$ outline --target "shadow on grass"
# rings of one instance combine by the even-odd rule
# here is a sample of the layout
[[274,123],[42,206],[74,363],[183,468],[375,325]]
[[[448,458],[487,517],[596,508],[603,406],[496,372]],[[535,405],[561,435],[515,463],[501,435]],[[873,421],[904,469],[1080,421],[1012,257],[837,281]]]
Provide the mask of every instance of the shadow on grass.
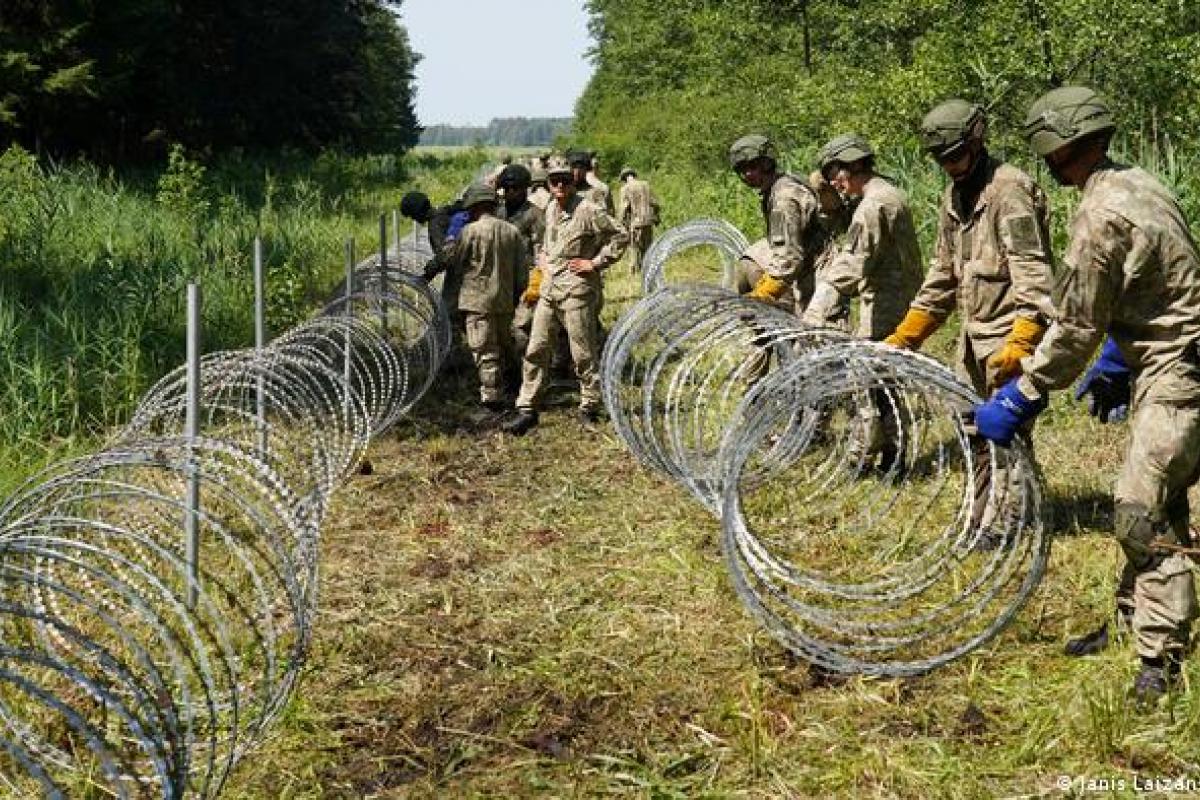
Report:
[[1049,531],[1057,536],[1078,536],[1093,533],[1109,533],[1112,528],[1114,507],[1112,494],[1095,491],[1065,494],[1055,491],[1048,491],[1044,499],[1045,518]]

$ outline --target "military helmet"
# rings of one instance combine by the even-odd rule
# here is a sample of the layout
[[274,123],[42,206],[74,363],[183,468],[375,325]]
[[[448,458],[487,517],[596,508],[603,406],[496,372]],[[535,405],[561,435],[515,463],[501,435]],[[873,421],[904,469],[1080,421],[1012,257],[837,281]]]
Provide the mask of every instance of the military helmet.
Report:
[[636,171],[631,167],[625,165],[619,174],[619,180],[624,180],[627,176],[632,176],[636,177]]
[[767,136],[760,134],[748,134],[735,141],[730,147],[728,155],[730,166],[735,169],[741,164],[761,158],[767,158],[774,162],[778,162],[778,155],[775,145]]
[[558,156],[549,158],[546,169],[546,175],[547,179],[556,174],[572,174],[571,166],[565,158]]
[[955,98],[943,102],[926,114],[921,123],[919,134],[922,145],[931,155],[940,160],[955,160],[969,141],[982,138],[986,128],[986,116],[982,107],[964,100]]
[[498,181],[498,185],[503,188],[512,187],[516,188],[527,187],[531,184],[532,177],[529,169],[523,165],[519,164],[509,164],[504,168],[499,177]]
[[837,136],[824,145],[819,154],[819,166],[823,175],[829,167],[835,163],[848,164],[870,157],[874,156],[874,151],[864,137],[858,134],[852,133]]
[[491,187],[484,183],[472,183],[463,193],[462,201],[465,208],[470,208],[475,205],[483,203],[497,203],[497,192]]
[[1095,134],[1114,131],[1117,126],[1106,101],[1092,89],[1080,86],[1068,86],[1055,89],[1043,95],[1031,105],[1024,126],[1024,131],[1037,155],[1045,156],[1066,145]]
[[432,206],[430,200],[424,193],[417,191],[410,191],[402,197],[400,205],[400,211],[406,217],[412,219],[421,220],[427,218],[428,214],[432,212]]
[[591,169],[593,159],[592,154],[584,150],[569,150],[567,154],[567,162],[571,168],[579,167]]

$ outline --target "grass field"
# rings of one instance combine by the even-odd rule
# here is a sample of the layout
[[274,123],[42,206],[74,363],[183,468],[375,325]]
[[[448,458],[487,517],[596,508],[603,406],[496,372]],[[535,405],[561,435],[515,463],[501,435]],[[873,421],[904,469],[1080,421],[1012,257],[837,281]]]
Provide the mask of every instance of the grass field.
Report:
[[[405,424],[373,448],[374,474],[356,477],[340,497],[324,540],[323,610],[313,655],[294,703],[258,756],[243,765],[226,795],[233,798],[566,797],[931,798],[1090,796],[1088,779],[1127,782],[1114,796],[1134,796],[1134,779],[1200,777],[1200,693],[1185,692],[1154,713],[1138,714],[1125,698],[1136,665],[1127,643],[1100,657],[1077,661],[1061,655],[1063,641],[1109,614],[1117,548],[1103,535],[1111,519],[1110,491],[1126,430],[1096,424],[1064,396],[1059,397],[1036,433],[1051,522],[1058,535],[1046,581],[1012,626],[989,646],[931,676],[902,680],[828,680],[783,650],[748,617],[731,589],[717,546],[718,525],[683,491],[638,466],[607,426],[584,430],[571,413],[573,396],[563,395],[528,438],[508,439],[474,410],[470,377],[445,379]],[[637,294],[622,265],[610,277],[608,315]],[[931,343],[932,352],[947,356],[952,336],[945,330]]]

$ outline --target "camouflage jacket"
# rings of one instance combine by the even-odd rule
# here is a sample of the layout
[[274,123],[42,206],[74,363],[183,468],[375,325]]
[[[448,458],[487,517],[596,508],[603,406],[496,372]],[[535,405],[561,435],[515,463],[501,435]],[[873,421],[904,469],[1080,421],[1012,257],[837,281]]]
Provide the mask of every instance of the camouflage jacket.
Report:
[[827,243],[828,235],[821,222],[819,204],[815,193],[804,180],[787,174],[779,176],[763,195],[761,206],[767,229],[767,236],[771,250],[770,260],[766,266],[767,274],[794,286],[798,294],[806,296],[811,294],[818,258]]
[[985,185],[966,220],[960,216],[958,196],[953,183],[946,189],[941,206],[935,256],[923,284],[912,305],[928,312],[940,323],[957,307],[961,315],[960,358],[966,353],[967,344],[976,358],[985,359],[1002,345],[1018,315],[1046,327],[1054,314],[1051,301],[1052,263],[1048,206],[1045,194],[1030,177],[1020,170],[991,158]]
[[585,197],[604,209],[608,215],[613,216],[615,212],[610,187],[604,182],[591,173],[586,175],[587,187],[578,187]]
[[1139,168],[1103,162],[1084,184],[1080,205],[1070,225],[1070,242],[1054,290],[1055,317],[1035,353],[1023,361],[1022,392],[1031,398],[1066,386],[1081,372],[1106,332],[1112,336],[1136,379],[1135,403],[1150,400],[1196,406],[1200,399],[1200,254],[1175,197],[1156,179]]
[[553,197],[547,189],[539,185],[537,188],[530,192],[527,199],[532,204],[540,210],[544,212],[546,208],[553,199]]
[[659,203],[647,181],[635,177],[631,177],[621,186],[617,217],[627,229],[651,227],[659,223]]
[[[534,262],[536,254],[541,247],[544,234],[544,223],[543,212],[526,199],[513,213],[508,213],[506,207],[502,202],[499,206],[500,216],[517,227],[520,231],[527,245],[527,258],[523,266],[526,276],[528,269]],[[518,280],[519,284],[523,282]]]
[[447,257],[456,272],[463,276],[458,306],[461,311],[483,314],[511,314],[514,309],[514,276],[527,255],[526,244],[519,230],[513,225],[489,214],[485,214],[465,227],[459,238],[447,246]]
[[821,273],[820,282],[805,316],[823,321],[829,318],[841,298],[860,296],[858,335],[875,341],[889,335],[903,317],[923,278],[920,250],[906,194],[881,176],[874,176],[865,184],[862,199],[855,210],[843,245]]
[[[563,210],[555,201],[546,208],[544,239],[539,265],[543,271],[541,296],[556,302],[572,299],[587,302],[599,298],[601,290],[600,272],[621,258],[629,242],[629,233],[600,206],[574,192]],[[570,259],[592,259],[595,268],[592,272],[582,275],[571,272],[567,265]]]

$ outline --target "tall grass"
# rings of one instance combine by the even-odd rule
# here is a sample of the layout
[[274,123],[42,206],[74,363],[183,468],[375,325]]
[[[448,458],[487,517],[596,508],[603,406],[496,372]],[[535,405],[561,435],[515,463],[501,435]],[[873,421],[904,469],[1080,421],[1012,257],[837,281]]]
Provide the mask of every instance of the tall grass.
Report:
[[427,187],[436,202],[448,200],[489,157],[485,150],[474,150],[441,157],[390,155],[356,158],[327,154],[314,158],[285,153],[268,160],[234,155],[206,165],[175,148],[161,170],[120,175],[87,163],[44,164],[15,146],[0,155],[0,403],[0,489],[54,454],[123,421],[152,382],[184,359],[184,285],[195,278],[204,290],[205,350],[248,346],[253,332],[252,242],[256,234],[263,236],[268,285],[268,329],[278,333],[308,315],[342,271],[342,241],[354,235],[361,254],[378,248],[378,216],[398,206],[400,194],[413,183]]

